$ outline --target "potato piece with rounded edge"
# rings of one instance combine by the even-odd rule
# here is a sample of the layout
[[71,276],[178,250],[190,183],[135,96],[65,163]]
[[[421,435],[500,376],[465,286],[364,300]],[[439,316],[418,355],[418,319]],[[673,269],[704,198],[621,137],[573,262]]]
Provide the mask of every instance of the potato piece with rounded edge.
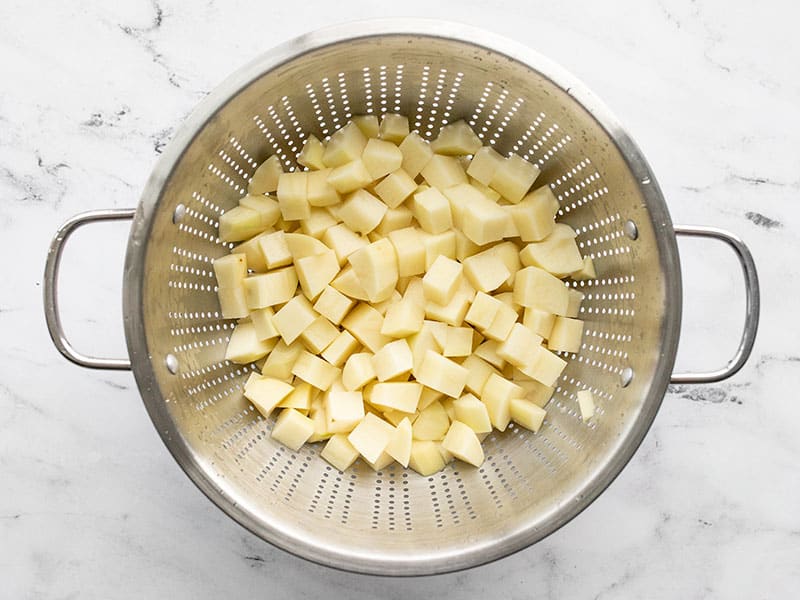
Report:
[[361,131],[366,138],[377,138],[379,134],[379,125],[378,116],[371,114],[366,115],[359,115],[351,117],[351,122],[355,124]]
[[403,160],[403,155],[399,148],[394,144],[385,140],[375,139],[369,139],[362,154],[362,160],[373,180],[379,179],[400,168]]
[[398,277],[404,277],[416,275],[424,273],[426,266],[425,262],[426,254],[422,235],[420,230],[414,227],[408,227],[403,229],[393,231],[388,234],[388,238],[394,247],[397,258],[398,268]]
[[359,453],[347,439],[347,435],[343,434],[334,434],[328,441],[319,455],[335,468],[342,472],[348,469],[357,460]]
[[394,434],[394,427],[382,419],[371,413],[367,413],[364,418],[353,430],[348,436],[348,440],[368,462],[375,463],[383,453]]
[[323,242],[311,236],[300,233],[284,233],[284,239],[294,261],[304,257],[324,254],[330,250]]
[[328,174],[327,181],[335,190],[341,194],[347,194],[363,188],[372,182],[372,177],[363,162],[360,158],[340,166],[336,167]]
[[503,160],[493,175],[488,185],[497,191],[507,200],[515,204],[520,202],[530,189],[540,172],[539,167],[514,154],[513,154]]
[[298,279],[303,292],[308,299],[313,301],[321,294],[325,287],[333,281],[339,272],[339,264],[336,256],[333,251],[327,251],[326,253],[314,256],[308,256],[295,260],[295,267]]
[[351,355],[346,361],[342,373],[342,384],[346,390],[355,390],[360,389],[365,385],[376,378],[376,375],[372,361],[372,354],[365,352]]
[[433,155],[433,151],[430,146],[430,144],[415,132],[411,132],[403,141],[399,146],[403,158],[401,167],[413,178],[416,178],[427,164]]
[[473,153],[474,155],[466,171],[468,175],[484,186],[488,186],[495,173],[505,159],[490,146],[484,146],[479,148]]
[[260,164],[254,173],[248,184],[248,194],[264,194],[273,192],[277,190],[279,177],[284,172],[278,155],[273,155]]
[[468,185],[467,177],[462,166],[456,158],[434,154],[420,172],[422,176],[429,185],[443,191],[450,187],[462,184]]
[[406,115],[386,113],[382,117],[379,129],[379,137],[384,140],[398,144],[402,142],[409,133],[409,123]]
[[356,251],[349,256],[348,260],[366,293],[370,301],[374,303],[384,301],[391,296],[397,283],[398,277],[397,258],[392,244],[388,239],[384,238]]
[[470,126],[462,119],[444,126],[440,129],[438,137],[431,144],[432,150],[438,154],[454,156],[468,155],[473,154],[481,148],[482,144],[480,139],[474,132]]
[[459,397],[466,383],[468,375],[467,370],[457,363],[431,350],[427,350],[420,366],[416,374],[416,379],[424,385],[451,397]]
[[368,296],[351,266],[347,265],[340,273],[329,285],[344,295],[357,300],[368,301]]
[[595,413],[595,405],[593,393],[589,390],[582,390],[577,393],[577,397],[582,420],[587,421],[593,417]]
[[546,415],[546,411],[532,402],[524,399],[515,398],[510,401],[510,412],[512,419],[518,424],[534,432],[538,432]]
[[558,277],[563,278],[583,267],[583,261],[575,240],[575,233],[569,226],[557,223],[550,235],[542,241],[529,243],[519,254],[520,259],[525,266],[533,266],[541,268]]
[[320,170],[325,169],[325,164],[323,160],[323,156],[325,151],[325,145],[316,137],[311,133],[306,140],[297,158],[297,162],[301,165],[313,170]]
[[261,226],[266,229],[272,227],[277,221],[281,214],[279,206],[276,200],[270,197],[261,195],[251,195],[249,194],[239,199],[239,206],[256,211],[259,215]]
[[[396,378],[410,372],[413,366],[413,357],[406,339],[400,339],[391,342],[385,345],[375,353],[372,359],[374,369],[378,380],[382,382]],[[412,410],[404,412],[414,412]]]
[[412,435],[415,440],[441,440],[445,435],[450,425],[450,421],[446,411],[441,402],[436,401],[421,411],[419,415],[412,425]]
[[439,451],[439,444],[433,441],[413,440],[411,450],[409,461],[409,466],[424,478],[442,470],[446,465],[441,453]]
[[364,234],[371,232],[378,226],[388,210],[386,205],[368,191],[362,189],[354,192],[347,197],[339,210],[339,216],[347,227],[354,231]]
[[294,451],[298,451],[314,433],[314,425],[311,419],[303,415],[298,410],[291,409],[283,409],[277,419],[271,433],[271,437],[275,439]]
[[286,241],[285,234],[282,230],[279,230],[260,237],[258,244],[268,269],[273,269],[291,264],[293,258]]
[[558,316],[555,319],[554,325],[548,340],[547,346],[550,350],[574,353],[580,352],[584,323],[582,320]]
[[451,425],[442,443],[442,447],[457,458],[474,466],[478,467],[484,462],[484,455],[480,440],[477,437],[474,431],[467,425],[458,421],[454,421]]
[[314,310],[338,326],[349,311],[355,305],[355,301],[348,297],[329,285],[325,287],[313,306]]
[[517,272],[514,287],[513,297],[516,303],[526,307],[537,308],[558,315],[566,314],[569,303],[569,296],[567,288],[562,281],[538,267],[525,267]]
[[253,404],[264,417],[268,417],[277,405],[291,394],[294,390],[293,386],[285,382],[275,378],[262,376],[252,372],[244,387],[244,396],[253,403]]
[[468,393],[460,398],[453,401],[453,407],[455,411],[455,420],[459,421],[467,425],[476,433],[489,433],[493,429],[486,405],[473,395]]
[[325,166],[335,168],[360,158],[367,141],[367,139],[357,124],[351,122],[335,132],[331,137],[326,146],[323,155],[323,161]]
[[293,221],[307,219],[310,215],[310,206],[308,202],[307,188],[308,182],[308,172],[302,171],[296,171],[281,174],[278,183],[277,196],[282,218],[285,221]]

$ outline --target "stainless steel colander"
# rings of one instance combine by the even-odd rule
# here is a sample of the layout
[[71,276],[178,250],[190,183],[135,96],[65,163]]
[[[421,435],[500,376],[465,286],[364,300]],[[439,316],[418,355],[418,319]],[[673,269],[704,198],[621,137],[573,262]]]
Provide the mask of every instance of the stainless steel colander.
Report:
[[[171,453],[197,486],[224,511],[255,534],[288,551],[323,564],[368,573],[402,575],[452,571],[494,560],[538,541],[571,519],[600,494],[630,459],[653,421],[669,381],[706,382],[728,378],[744,364],[754,341],[758,318],[758,282],[750,252],[735,236],[709,227],[673,228],[660,190],[643,156],[609,111],[575,79],[533,51],[480,30],[443,22],[406,20],[352,24],[306,35],[274,49],[232,75],[197,108],[166,149],[148,183],[137,210],[100,210],[75,216],[56,234],[45,269],[45,302],[48,325],[56,346],[69,359],[86,367],[133,370],[149,414]],[[306,135],[328,136],[353,114],[403,112],[423,137],[435,136],[441,125],[464,117],[500,153],[516,152],[542,167],[540,182],[550,184],[561,204],[558,218],[576,228],[580,249],[595,260],[597,280],[569,283],[586,294],[580,317],[586,320],[584,344],[559,381],[543,428],[537,435],[514,426],[485,440],[486,463],[478,470],[458,462],[427,479],[394,465],[377,474],[363,464],[341,474],[319,458],[316,446],[293,452],[270,439],[271,420],[262,418],[241,393],[249,369],[224,361],[224,349],[234,323],[221,320],[211,262],[229,249],[217,239],[217,218],[244,193],[249,177],[264,158],[276,153],[290,170]],[[63,243],[76,228],[92,221],[133,218],[124,275],[124,319],[130,360],[92,358],[75,351],[63,335],[57,311],[57,274]],[[711,373],[672,375],[680,327],[682,294],[676,233],[714,237],[729,244],[739,256],[746,280],[747,318],[741,345],[727,367]],[[589,388],[598,402],[597,418],[587,425],[577,415],[576,391]]]

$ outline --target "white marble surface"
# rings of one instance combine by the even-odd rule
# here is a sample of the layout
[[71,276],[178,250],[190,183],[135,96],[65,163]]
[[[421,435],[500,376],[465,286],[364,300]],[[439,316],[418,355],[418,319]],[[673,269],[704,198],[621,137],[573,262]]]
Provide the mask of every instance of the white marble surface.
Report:
[[[0,598],[96,598],[349,597],[603,597],[757,598],[786,597],[800,589],[800,452],[798,388],[800,373],[795,301],[800,289],[796,258],[800,252],[800,48],[795,29],[800,12],[794,3],[661,0],[621,3],[508,1],[501,10],[473,0],[447,4],[410,0],[394,5],[343,0],[302,5],[271,2],[138,0],[122,3],[3,0],[0,9],[0,247],[4,268],[0,307]],[[42,268],[50,235],[70,214],[92,208],[133,206],[159,152],[183,116],[230,71],[265,49],[310,29],[357,17],[426,14],[480,25],[535,47],[574,72],[611,106],[643,148],[665,192],[675,221],[718,225],[740,233],[755,254],[764,293],[761,332],[752,358],[741,373],[724,384],[673,388],[643,446],[616,482],[581,516],[539,545],[489,566],[447,576],[398,580],[362,577],[315,566],[268,546],[222,515],[190,483],[165,450],[144,411],[130,373],[87,372],[66,362],[54,351],[45,331],[41,299]],[[123,354],[119,281],[126,234],[125,225],[109,225],[78,236],[64,259],[64,319],[77,346],[100,353]],[[679,365],[709,368],[725,360],[736,342],[743,312],[741,279],[731,255],[706,243],[681,243],[686,275],[686,314]]]

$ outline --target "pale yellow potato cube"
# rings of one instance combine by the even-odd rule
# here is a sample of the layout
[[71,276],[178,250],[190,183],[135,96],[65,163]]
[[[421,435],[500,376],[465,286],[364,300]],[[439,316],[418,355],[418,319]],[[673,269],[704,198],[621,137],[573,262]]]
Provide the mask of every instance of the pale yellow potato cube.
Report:
[[374,187],[375,192],[386,205],[391,208],[395,208],[401,204],[417,189],[417,185],[412,177],[400,168],[389,174]]
[[413,421],[418,416],[419,412],[425,409],[435,402],[443,400],[446,397],[442,393],[423,386],[422,391],[418,405]]
[[462,184],[467,184],[468,180],[465,172],[457,158],[439,155],[434,154],[420,172],[422,176],[429,185],[443,191],[450,187]]
[[349,298],[331,286],[326,286],[321,293],[313,306],[315,311],[326,318],[335,325],[339,325],[347,314],[355,304],[355,301]]
[[432,301],[425,302],[425,312],[426,318],[439,321],[455,327],[461,326],[467,313],[471,303],[475,296],[475,291],[466,280],[462,278],[458,289],[447,304],[439,304]]
[[375,462],[371,462],[364,459],[367,465],[371,468],[376,472],[380,472],[391,464],[395,460],[387,452],[383,452]]
[[411,226],[414,216],[410,208],[404,205],[393,208],[389,208],[381,221],[377,227],[372,233],[376,233],[383,237],[387,236],[390,232]]
[[331,283],[331,286],[342,294],[354,299],[368,301],[368,296],[352,267],[347,265]]
[[490,327],[502,305],[500,301],[482,291],[478,291],[475,296],[468,311],[465,316],[464,320],[480,330],[485,330]]
[[467,174],[474,179],[483,185],[487,187],[498,169],[505,159],[490,146],[485,146],[477,149],[467,169]]
[[259,195],[247,195],[239,199],[239,206],[253,210],[259,214],[260,222],[261,226],[265,229],[270,227],[275,224],[280,216],[280,209],[276,200],[270,197]]
[[323,235],[322,239],[325,244],[335,252],[340,265],[344,264],[348,256],[357,250],[364,247],[369,243],[366,239],[354,232],[345,224],[338,224],[328,229]]
[[341,194],[327,181],[333,169],[327,168],[317,171],[309,172],[307,179],[307,197],[309,205],[313,207],[329,207],[337,204],[341,202]]
[[424,307],[409,300],[404,299],[389,307],[384,317],[381,333],[386,336],[393,338],[405,338],[419,331],[422,326],[425,312]]
[[524,267],[517,272],[514,287],[514,301],[518,304],[526,307],[537,308],[556,315],[565,315],[568,310],[569,302],[568,289],[562,281],[545,271],[536,267]]
[[511,214],[522,241],[527,242],[536,242],[544,239],[553,231],[556,213],[559,209],[559,204],[550,187],[545,185],[527,194],[519,204],[510,207]]
[[358,390],[376,378],[376,374],[373,366],[371,353],[357,353],[351,355],[346,361],[342,373],[342,384],[346,390]]
[[270,377],[261,376],[253,372],[248,379],[244,387],[244,396],[253,403],[253,404],[264,417],[268,417],[276,406],[294,391],[294,387],[286,382]]
[[350,467],[357,459],[359,455],[358,451],[350,444],[345,434],[334,434],[328,441],[319,455],[335,468],[340,471],[344,471]]
[[565,316],[573,318],[577,318],[579,315],[582,302],[584,298],[584,294],[576,289],[568,288],[569,300],[567,311]]
[[540,169],[535,165],[514,154],[513,154],[501,162],[488,184],[492,188],[498,192],[507,200],[513,203],[519,203],[528,192],[540,173]]
[[558,316],[557,315],[553,328],[549,337],[547,345],[550,350],[574,353],[580,352],[584,323],[582,320]]
[[392,410],[387,410],[383,412],[384,419],[386,420],[396,427],[399,425],[402,420],[407,419],[411,424],[415,420],[418,415],[416,412],[411,414],[400,411]]
[[413,357],[409,345],[405,339],[400,339],[388,343],[375,353],[372,359],[374,368],[377,378],[381,382],[394,379],[410,372],[413,367]]
[[325,411],[322,409],[315,410],[313,406],[308,415],[311,419],[314,427],[314,432],[311,437],[307,440],[309,443],[313,443],[330,439],[334,434],[331,432],[327,431],[327,427]]
[[379,350],[388,343],[392,341],[392,339],[380,333],[383,325],[383,316],[374,308],[368,304],[360,303],[348,314],[342,322],[342,326],[349,331],[357,339],[373,353]]
[[455,327],[447,326],[446,342],[442,354],[446,357],[465,357],[472,354],[473,330],[471,327]]
[[460,230],[455,230],[456,249],[455,258],[463,263],[465,259],[481,251],[481,246],[479,246],[466,237]]
[[525,390],[517,384],[496,373],[492,373],[487,380],[481,393],[481,400],[485,402],[504,397],[507,401],[513,398],[523,398],[525,395]]
[[336,339],[340,332],[328,319],[323,316],[319,316],[301,333],[300,338],[309,351],[319,354],[324,350]]
[[465,385],[466,389],[473,394],[480,396],[487,381],[490,375],[496,372],[494,368],[487,362],[475,354],[471,354],[460,364],[469,372]]
[[274,311],[270,306],[265,308],[253,310],[250,314],[250,319],[254,326],[258,339],[263,340],[267,340],[273,338],[278,337],[279,333],[272,322]]
[[416,382],[382,382],[375,384],[372,388],[370,399],[371,404],[383,410],[393,410],[413,414],[417,409],[422,390],[422,385]]
[[411,132],[398,147],[401,152],[403,157],[401,168],[413,178],[417,177],[421,171],[427,164],[433,155],[433,151],[430,146],[430,144],[415,132]]
[[510,412],[512,420],[518,424],[534,432],[538,432],[543,422],[546,415],[546,411],[534,403],[524,399],[515,398],[510,400]]
[[262,375],[271,377],[282,380],[286,380],[292,377],[291,369],[302,351],[304,350],[302,343],[298,341],[288,345],[280,338],[276,345],[268,355],[264,364],[261,369]]
[[412,443],[409,465],[412,469],[422,476],[427,477],[442,470],[446,465],[441,453],[439,451],[439,445],[433,441],[414,440]]
[[512,209],[517,205],[503,204],[499,206],[506,214],[508,218],[505,221],[505,228],[503,232],[503,238],[507,239],[518,238],[520,234],[513,217]]
[[484,454],[479,440],[472,428],[465,424],[459,421],[453,421],[442,443],[442,447],[457,458],[474,466],[478,467],[484,462]]
[[267,234],[259,238],[259,246],[264,257],[265,263],[268,269],[273,269],[291,264],[293,259],[292,255],[286,242],[285,233],[280,230]]
[[372,302],[381,302],[391,296],[397,283],[398,277],[397,259],[394,248],[389,239],[383,238],[351,254],[348,260],[366,293],[368,298]]
[[583,258],[583,265],[581,269],[571,274],[570,277],[575,280],[583,280],[596,279],[597,276],[593,261],[588,255]]
[[548,237],[541,241],[528,244],[520,253],[520,259],[525,266],[533,266],[541,268],[558,277],[564,277],[582,268],[583,261],[574,238],[576,234],[568,225],[556,224],[555,228]]
[[[472,177],[468,178],[470,184],[477,189],[484,195],[491,200],[495,202],[498,202],[502,199],[499,193]],[[508,205],[511,206],[516,206],[514,205]]]
[[451,300],[461,284],[462,278],[462,265],[456,261],[445,256],[440,255],[433,263],[428,271],[422,279],[426,298],[431,301],[438,304],[447,304]]
[[248,307],[253,310],[287,302],[293,297],[297,286],[297,275],[293,266],[262,274],[254,275],[245,279],[243,284]]
[[540,346],[537,351],[534,361],[525,368],[519,369],[522,373],[544,384],[544,385],[553,387],[566,366],[566,362],[555,354]]
[[407,228],[396,230],[389,233],[388,238],[394,247],[397,259],[398,277],[405,277],[424,273],[426,266],[425,262],[426,254],[422,235],[420,230],[414,227],[407,227]]
[[425,303],[424,286],[420,277],[409,277],[407,280],[407,284],[402,297],[420,306],[424,306]]
[[245,289],[243,285],[238,285],[240,286],[227,288],[220,287],[218,290],[218,298],[220,306],[220,312],[224,318],[242,318],[246,317],[251,313],[247,303]]
[[326,361],[306,351],[302,351],[292,367],[291,372],[300,379],[323,391],[328,390],[336,379],[341,376],[341,369],[335,367]]
[[456,398],[460,396],[466,383],[468,372],[465,368],[451,360],[431,350],[427,350],[419,368],[415,373],[417,381],[448,396]]
[[517,304],[514,300],[512,292],[503,292],[494,294],[494,298],[501,302],[512,309],[516,313],[518,317],[522,316],[524,309],[521,305]]
[[480,344],[475,350],[474,354],[488,363],[498,369],[502,369],[506,366],[506,361],[496,353],[499,347],[499,342],[489,339]]
[[463,260],[464,274],[476,290],[487,293],[496,290],[508,279],[511,274],[506,265],[499,254],[492,248],[468,257]]
[[242,254],[246,256],[247,260],[247,268],[256,273],[262,273],[267,271],[268,269],[265,259],[260,247],[261,238],[262,239],[274,231],[272,226],[263,232],[231,248],[231,254]]
[[556,315],[537,308],[526,307],[524,311],[523,321],[523,325],[527,327],[534,333],[545,339],[549,338],[551,332],[556,319]]
[[446,411],[441,402],[435,401],[422,410],[412,425],[412,435],[414,440],[441,440],[445,436],[450,424],[450,420]]
[[325,393],[323,403],[325,410],[327,430],[332,433],[347,433],[353,430],[361,421],[365,415],[363,398],[361,391],[348,391],[334,386]]
[[438,234],[451,229],[453,225],[449,201],[437,188],[429,188],[414,195],[413,210],[413,214],[424,231],[433,234]]
[[492,322],[488,328],[481,330],[481,332],[485,337],[498,342],[502,342],[506,340],[510,334],[517,320],[518,316],[515,310],[510,306],[502,302]]
[[388,210],[386,205],[368,191],[361,189],[349,195],[339,210],[339,216],[347,227],[354,231],[364,234],[371,232],[378,226]]
[[386,313],[390,307],[396,304],[401,301],[402,297],[400,293],[395,289],[393,289],[389,298],[380,302],[374,303],[371,305],[380,313],[384,316],[384,322]]
[[506,285],[499,288],[508,291],[513,290],[516,274],[522,266],[519,256],[519,249],[516,244],[510,241],[504,241],[492,247],[492,251],[497,254],[504,263],[510,274],[506,281]]
[[353,161],[359,159],[368,140],[356,123],[351,122],[346,125],[337,131],[332,135],[325,148],[323,155],[323,161],[326,167],[330,167],[335,168]]
[[321,353],[322,358],[336,367],[342,367],[348,358],[360,348],[360,344],[348,331],[340,331],[336,337]]
[[275,314],[272,318],[273,325],[279,332],[283,340],[289,345],[300,336],[302,332],[312,324],[317,317],[316,313],[307,299],[303,296],[297,295],[289,301],[279,310]]
[[[469,199],[463,200],[461,231],[475,244],[482,245],[502,240],[506,232],[508,222],[511,217],[501,207],[467,184],[462,190]],[[474,190],[475,194],[468,192],[467,188]]]
[[447,331],[449,326],[445,323],[427,319],[423,321],[423,327],[431,332],[439,347],[439,348],[443,350],[447,341]]
[[301,258],[323,254],[329,251],[329,248],[321,241],[311,236],[300,233],[284,233],[284,238],[292,256],[295,261]]
[[525,367],[534,360],[537,348],[542,344],[542,337],[532,332],[530,329],[519,323],[515,323],[512,328],[508,336],[498,347],[497,353],[501,357],[513,365],[519,367]]
[[247,276],[248,263],[246,255],[242,253],[235,253],[216,258],[213,262],[213,267],[217,283],[220,288],[241,286],[244,280]]
[[325,146],[317,137],[311,134],[306,140],[297,158],[297,162],[301,165],[313,170],[320,170],[325,169],[325,164],[323,160],[323,156],[325,151]]
[[382,116],[379,131],[379,137],[384,140],[398,144],[402,142],[409,133],[409,124],[408,119],[405,115],[387,113]]
[[329,250],[323,254],[312,256],[308,256],[295,260],[295,268],[300,285],[305,296],[310,300],[315,300],[322,292],[336,277],[339,273],[339,264],[336,256],[334,252]]
[[593,393],[589,390],[582,390],[577,393],[577,397],[582,420],[587,421],[593,417],[595,413],[595,405]]
[[397,424],[390,440],[386,447],[385,452],[405,468],[408,467],[411,453],[412,443],[412,428],[410,420],[406,417]]
[[505,431],[511,419],[510,412],[510,399],[504,396],[490,396],[489,398],[480,398],[486,407],[492,426],[500,431]]
[[460,398],[453,401],[453,407],[455,411],[455,420],[463,423],[470,427],[476,433],[490,433],[492,429],[492,424],[485,404],[472,394],[466,394]]
[[412,352],[414,367],[412,371],[415,378],[419,379],[418,374],[428,349],[438,353],[442,351],[442,347],[437,343],[431,330],[423,327],[419,332],[409,337],[408,340],[409,346]]
[[294,388],[292,392],[276,405],[279,408],[293,408],[301,412],[306,413],[310,410],[312,402],[316,397],[319,391],[305,382],[299,382]]
[[361,159],[360,158],[332,169],[327,178],[327,182],[340,194],[347,194],[359,190],[372,182],[372,177]]
[[480,139],[463,119],[442,127],[436,140],[431,143],[432,150],[438,154],[453,156],[469,155],[473,154],[481,148],[482,144]]
[[279,157],[275,154],[267,159],[257,168],[248,184],[248,194],[264,194],[273,192],[277,190],[278,180],[283,171]]
[[314,433],[314,425],[311,419],[305,416],[297,410],[291,409],[283,409],[278,417],[272,430],[271,437],[275,439],[291,449],[295,451],[299,450]]
[[258,211],[242,206],[237,206],[226,211],[219,219],[219,237],[222,242],[234,242],[246,240],[264,231],[268,226],[262,225],[262,218]]
[[348,436],[348,440],[368,462],[375,463],[380,457],[393,437],[394,431],[394,427],[382,419],[371,413],[367,413],[364,418],[353,430]]
[[420,232],[425,252],[425,268],[430,269],[435,260],[440,256],[444,256],[451,259],[455,259],[455,242],[456,240],[455,231],[449,230],[438,234],[429,234],[425,232]]
[[538,406],[544,408],[554,394],[554,388],[532,379],[522,373],[516,368],[513,374],[513,381],[526,391],[525,399],[534,403]]
[[393,143],[384,140],[374,139],[369,139],[365,147],[361,158],[365,165],[373,180],[379,179],[400,168],[403,160],[403,155],[399,148]]
[[307,188],[308,180],[308,172],[302,171],[281,174],[278,183],[277,196],[282,218],[286,221],[294,221],[308,218],[310,215],[310,206],[308,202]]

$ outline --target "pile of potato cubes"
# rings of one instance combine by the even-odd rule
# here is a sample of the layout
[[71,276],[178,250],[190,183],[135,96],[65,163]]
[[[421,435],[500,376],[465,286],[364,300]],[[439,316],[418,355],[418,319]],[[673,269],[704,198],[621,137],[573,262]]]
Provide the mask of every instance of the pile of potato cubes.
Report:
[[[504,157],[482,142],[463,120],[446,125],[432,143],[411,131],[405,115],[356,116],[325,143],[310,135],[296,161],[308,169],[284,172],[277,155],[260,164],[238,206],[224,213],[219,220],[219,239],[239,244],[214,263],[222,316],[239,320],[230,338],[225,358],[236,363],[259,362],[244,386],[244,394],[265,417],[280,409],[270,435],[294,451],[306,443],[326,442],[320,456],[342,472],[360,458],[377,471],[396,461],[427,477],[456,458],[478,467],[485,460],[481,442],[495,428],[503,432],[511,420],[535,433],[543,425],[545,406],[567,362],[554,352],[578,353],[584,324],[577,317],[583,295],[561,280],[595,277],[592,260],[581,256],[571,227],[554,222],[559,205],[547,185],[531,191],[540,169],[517,155]],[[591,418],[593,403],[590,391],[580,402],[583,418]]]

